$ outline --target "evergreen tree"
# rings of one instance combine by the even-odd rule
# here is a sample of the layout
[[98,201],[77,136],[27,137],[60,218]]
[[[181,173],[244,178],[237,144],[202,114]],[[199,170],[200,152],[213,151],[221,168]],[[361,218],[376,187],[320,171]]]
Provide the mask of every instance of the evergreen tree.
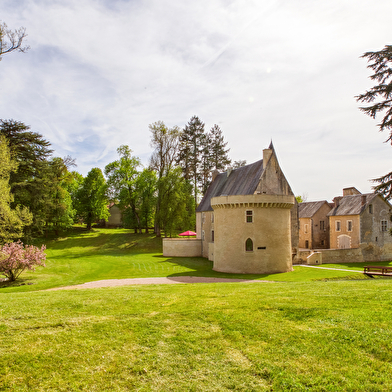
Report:
[[12,172],[16,170],[17,166],[17,163],[11,159],[10,150],[9,152],[7,141],[4,136],[0,136],[0,163],[1,161],[0,170],[0,244],[14,240],[19,239],[23,236],[23,230],[24,226],[30,224],[32,218],[31,214],[26,207],[22,207],[18,206],[14,209],[11,208],[11,204],[13,200],[13,196],[11,193],[9,183],[9,178]]
[[185,179],[191,181],[193,185],[193,193],[195,201],[195,206],[197,203],[198,189],[198,185],[201,181],[201,171],[200,162],[203,149],[204,136],[204,124],[197,116],[193,116],[183,130],[180,135],[179,151],[178,154],[177,161],[183,171]]
[[17,170],[11,173],[9,181],[14,198],[12,205],[13,209],[18,205],[28,208],[32,214],[32,221],[30,225],[25,227],[27,237],[40,235],[53,229],[57,234],[59,229],[67,229],[72,223],[73,210],[71,200],[64,182],[66,174],[68,170],[67,165],[75,164],[69,156],[64,159],[58,158],[50,158],[52,151],[49,143],[38,133],[30,131],[29,127],[20,122],[12,120],[5,121],[0,120],[0,132],[8,141],[12,158],[17,162]]
[[[364,93],[357,96],[357,101],[371,104],[370,106],[360,107],[360,110],[374,119],[379,115],[384,116],[378,126],[380,131],[389,131],[387,141],[392,142],[392,53],[392,45],[386,45],[382,50],[374,52],[366,52],[361,56],[367,59],[370,63],[367,67],[374,72],[369,78],[378,83],[369,90]],[[392,172],[381,177],[374,179],[373,182],[380,184],[374,187],[375,191],[381,194],[389,200],[392,196]]]
[[221,130],[219,126],[215,124],[211,129],[205,136],[203,140],[202,171],[202,189],[203,195],[207,189],[211,182],[212,175],[211,174],[213,169],[220,171],[224,170],[232,162],[228,156],[229,149],[225,149],[228,143],[224,142],[224,138]]

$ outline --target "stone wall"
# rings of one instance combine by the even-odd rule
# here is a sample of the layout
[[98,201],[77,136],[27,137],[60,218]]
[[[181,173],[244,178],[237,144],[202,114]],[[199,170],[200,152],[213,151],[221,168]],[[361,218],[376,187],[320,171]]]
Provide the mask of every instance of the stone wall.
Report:
[[[392,260],[392,245],[388,244],[381,247],[371,244],[361,244],[358,248],[342,249],[321,249],[317,251],[322,253],[322,264],[341,264],[359,262],[372,262]],[[298,261],[301,263],[307,263],[307,257],[309,256],[309,252],[301,252],[298,255]]]
[[163,256],[168,257],[202,257],[201,243],[201,239],[189,238],[163,238]]

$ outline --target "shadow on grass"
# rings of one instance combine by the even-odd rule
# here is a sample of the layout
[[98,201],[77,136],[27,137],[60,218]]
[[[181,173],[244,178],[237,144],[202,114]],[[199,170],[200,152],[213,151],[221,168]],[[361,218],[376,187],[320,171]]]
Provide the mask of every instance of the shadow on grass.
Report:
[[14,281],[2,280],[0,282],[0,290],[3,288],[17,287],[27,285],[33,285],[34,283],[28,278],[18,278]]
[[159,255],[154,255],[153,258],[161,259],[158,263],[169,263],[178,265],[190,269],[190,270],[178,273],[169,274],[166,278],[171,279],[180,278],[186,276],[201,277],[205,277],[227,279],[237,280],[239,279],[248,281],[253,280],[257,280],[265,278],[272,275],[270,274],[238,274],[218,272],[213,270],[213,262],[205,258],[197,257],[172,257],[170,258]]

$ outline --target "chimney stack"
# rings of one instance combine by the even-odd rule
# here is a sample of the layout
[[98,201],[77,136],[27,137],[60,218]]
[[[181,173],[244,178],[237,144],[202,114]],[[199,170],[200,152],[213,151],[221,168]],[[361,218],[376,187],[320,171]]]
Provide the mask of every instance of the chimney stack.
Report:
[[363,207],[366,203],[366,195],[362,195],[361,198],[361,204]]
[[212,182],[213,182],[219,173],[220,172],[216,169],[212,171]]
[[335,208],[339,206],[340,200],[343,198],[341,197],[335,197],[333,200]]

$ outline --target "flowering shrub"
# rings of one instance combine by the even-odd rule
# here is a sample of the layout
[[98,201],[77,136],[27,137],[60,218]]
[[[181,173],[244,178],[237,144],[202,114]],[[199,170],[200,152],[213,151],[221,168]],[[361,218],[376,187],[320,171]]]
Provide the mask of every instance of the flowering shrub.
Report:
[[46,248],[44,244],[40,248],[30,245],[25,245],[20,241],[8,243],[0,247],[0,275],[5,275],[9,281],[15,281],[25,269],[34,271],[36,265],[45,266],[46,255],[44,252]]

